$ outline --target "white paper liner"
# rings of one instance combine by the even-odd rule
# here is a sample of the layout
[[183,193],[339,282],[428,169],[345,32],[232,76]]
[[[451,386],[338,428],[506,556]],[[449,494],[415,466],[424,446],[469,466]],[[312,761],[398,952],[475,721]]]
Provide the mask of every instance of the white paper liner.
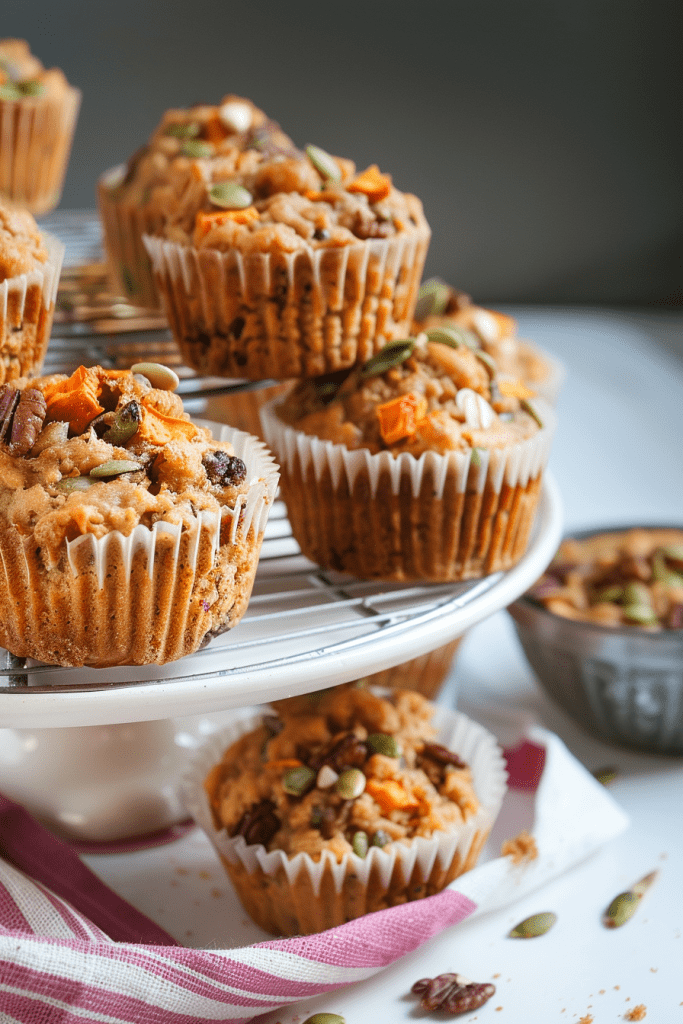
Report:
[[[147,234],[143,236],[170,326],[191,365],[206,372],[245,376],[257,379],[309,376],[363,362],[392,338],[408,332],[430,235],[426,222],[412,231],[385,239],[370,239],[335,250],[306,247],[290,253],[247,253],[196,248]],[[311,275],[310,317],[300,315],[303,302],[285,302],[284,312],[277,312],[275,303],[266,301],[274,295],[275,275],[284,264],[286,271],[286,293],[291,297],[297,294],[297,277],[303,269]],[[230,333],[238,311],[247,309],[259,324],[250,328],[256,334],[246,347]],[[223,355],[212,358],[212,349],[219,350],[225,345]],[[192,347],[195,336],[201,341],[196,354]]]
[[[413,497],[419,497],[424,472],[429,468],[433,475],[435,498],[442,499],[447,477],[455,473],[458,493],[466,490],[472,459],[472,452],[424,453],[418,458],[405,452],[396,456],[387,451],[373,454],[367,449],[351,450],[344,446],[309,435],[288,425],[281,420],[276,411],[281,399],[276,399],[263,406],[260,413],[265,438],[286,472],[293,473],[297,455],[305,475],[311,468],[318,482],[327,468],[335,488],[344,474],[351,492],[357,475],[364,470],[370,481],[371,495],[375,497],[381,476],[389,473],[393,494],[399,495],[402,476],[409,473]],[[545,426],[530,438],[504,449],[476,449],[479,460],[477,471],[477,490],[482,493],[487,480],[495,493],[499,493],[504,481],[509,487],[525,486],[539,475],[547,464],[557,419],[553,409],[542,399],[534,399],[533,404]]]
[[208,799],[203,783],[211,768],[221,760],[223,752],[243,734],[257,727],[263,718],[247,711],[239,713],[232,724],[213,736],[195,755],[183,780],[183,798],[187,811],[204,831],[219,855],[253,873],[259,868],[266,874],[273,875],[283,868],[291,885],[303,869],[308,874],[317,894],[327,865],[332,872],[337,892],[341,892],[345,877],[351,870],[364,886],[368,883],[373,867],[378,871],[383,886],[388,889],[394,868],[397,863],[407,884],[416,866],[427,880],[436,861],[446,870],[456,854],[464,861],[474,841],[488,834],[499,811],[506,791],[507,772],[502,751],[493,735],[465,716],[449,709],[436,707],[433,723],[438,731],[437,741],[455,752],[469,765],[480,806],[476,814],[453,830],[436,835],[430,839],[419,837],[406,841],[394,841],[384,848],[371,847],[365,859],[348,852],[339,863],[330,851],[324,851],[320,860],[316,862],[306,853],[289,856],[281,851],[268,852],[262,844],[248,844],[242,836],[231,838],[225,829],[216,832]]
[[[277,465],[267,448],[258,438],[220,423],[197,419],[195,423],[210,430],[215,440],[231,442],[237,457],[241,458],[247,467],[249,490],[246,496],[239,496],[234,509],[224,509],[221,514],[233,517],[229,543],[234,546],[242,539],[246,540],[253,524],[254,541],[263,533],[277,488],[279,476]],[[99,538],[91,534],[85,534],[66,542],[67,557],[73,576],[80,574],[79,563],[86,566],[89,560],[77,559],[77,555],[87,548],[96,571],[100,589],[104,586],[110,547],[118,546],[123,553],[127,572],[130,573],[134,554],[141,548],[146,550],[148,576],[153,579],[155,554],[158,538],[171,536],[175,544],[175,560],[177,560],[181,534],[189,529],[185,525],[159,520],[150,528],[139,523],[128,536],[114,530]],[[220,524],[218,515],[208,511],[202,511],[196,517],[196,526],[189,553],[189,565],[194,573],[202,534],[207,534],[211,538],[213,562],[218,554],[220,542]]]
[[152,231],[155,227],[154,218],[146,214],[145,207],[122,201],[113,190],[123,182],[127,167],[122,164],[108,170],[98,180],[97,193],[109,271],[115,292],[125,297],[135,305],[146,308],[158,308],[161,304],[161,299],[156,288],[149,257],[142,239],[143,233]]
[[26,207],[37,216],[52,211],[59,203],[81,100],[81,91],[70,86],[59,96],[26,97],[14,100],[0,100],[0,191],[13,201]]
[[13,326],[18,326],[23,323],[26,298],[30,287],[37,285],[42,290],[43,304],[46,309],[54,306],[56,298],[65,249],[64,245],[59,239],[47,232],[42,232],[42,238],[48,253],[48,260],[27,273],[5,279],[0,285],[0,324],[7,324],[9,297],[11,293],[19,302],[18,308],[19,316]]

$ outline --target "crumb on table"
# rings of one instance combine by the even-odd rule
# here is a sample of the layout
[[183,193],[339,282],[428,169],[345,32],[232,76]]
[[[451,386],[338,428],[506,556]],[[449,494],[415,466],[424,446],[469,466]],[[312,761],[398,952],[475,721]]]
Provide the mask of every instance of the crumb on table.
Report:
[[646,1016],[646,1008],[644,1004],[638,1004],[625,1013],[625,1020],[630,1021],[642,1021]]
[[515,837],[504,841],[501,848],[501,856],[510,856],[514,864],[518,864],[524,861],[530,862],[534,860],[538,857],[538,849],[534,838],[527,830],[523,830]]

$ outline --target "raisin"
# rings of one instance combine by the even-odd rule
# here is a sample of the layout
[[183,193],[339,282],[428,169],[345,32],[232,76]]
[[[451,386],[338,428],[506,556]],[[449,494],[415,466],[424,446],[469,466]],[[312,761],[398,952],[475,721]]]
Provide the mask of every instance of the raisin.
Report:
[[246,475],[246,465],[240,458],[231,455],[221,450],[205,453],[202,460],[208,478],[211,483],[220,486],[234,486],[244,482]]

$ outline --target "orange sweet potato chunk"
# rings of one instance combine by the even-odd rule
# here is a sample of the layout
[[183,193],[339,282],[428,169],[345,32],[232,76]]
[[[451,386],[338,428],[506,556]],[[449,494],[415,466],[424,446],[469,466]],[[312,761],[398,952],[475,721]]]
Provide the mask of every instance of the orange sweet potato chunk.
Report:
[[144,398],[140,401],[142,416],[142,420],[139,428],[136,437],[149,441],[153,445],[162,446],[173,440],[180,439],[190,440],[196,436],[198,432],[197,428],[188,420],[165,415],[158,411],[150,402],[148,398]]
[[46,422],[57,421],[68,421],[73,432],[77,434],[81,433],[92,419],[104,411],[104,407],[98,401],[101,390],[96,373],[81,365],[68,379],[48,384],[43,391],[47,407]]
[[384,816],[389,815],[391,811],[417,809],[420,802],[396,780],[385,780],[367,779],[366,790],[372,798],[379,806]]
[[376,203],[386,198],[390,194],[392,181],[390,175],[381,173],[377,165],[371,165],[350,183],[347,187],[347,191],[366,194],[370,203]]
[[379,420],[380,432],[386,444],[390,445],[404,438],[414,435],[419,425],[426,417],[428,405],[425,397],[416,395],[411,392],[377,406],[376,411]]
[[259,213],[253,205],[243,209],[206,212],[200,211],[196,217],[194,235],[194,244],[197,245],[206,234],[215,226],[219,226],[229,221],[240,224],[247,225],[259,219]]

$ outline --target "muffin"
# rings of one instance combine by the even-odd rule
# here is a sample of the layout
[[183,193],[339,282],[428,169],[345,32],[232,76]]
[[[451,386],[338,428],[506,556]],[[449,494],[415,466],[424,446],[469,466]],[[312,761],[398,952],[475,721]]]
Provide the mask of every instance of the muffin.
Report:
[[634,528],[615,532],[600,532],[581,539],[567,538],[543,576],[527,594],[555,614],[572,619],[612,627],[631,626],[650,631],[683,629],[683,530],[664,528]]
[[212,840],[247,912],[267,932],[287,935],[320,931],[370,912],[434,894],[475,864],[498,811],[505,790],[503,759],[492,735],[455,712],[442,712],[438,730],[431,721],[436,708],[418,693],[399,691],[383,696],[352,684],[273,703],[273,714],[241,722],[206,748],[193,768],[187,785],[190,809]]
[[45,214],[56,207],[60,198],[81,99],[80,91],[69,85],[62,71],[55,68],[46,70],[22,39],[0,39],[0,194],[27,208],[35,215]]
[[[301,152],[278,125],[246,99],[227,95],[219,105],[167,111],[147,146],[122,169],[105,175],[99,191],[108,252],[120,271],[123,265],[135,284],[142,273],[137,238],[143,228],[154,280],[174,335],[187,363],[202,374],[258,379],[310,376],[353,365],[409,329],[430,233],[419,199],[395,190],[389,177],[374,165],[358,175],[352,161],[335,157],[312,145]],[[146,297],[150,294],[146,282],[139,287]]]
[[55,375],[30,381],[24,378],[0,387],[0,645],[15,655],[65,666],[167,663],[197,650],[203,641],[234,626],[245,611],[253,583],[265,522],[278,477],[269,454],[256,439],[226,427],[214,439],[209,430],[191,423],[173,389],[179,383],[173,372],[157,364],[143,363],[126,372],[80,367],[69,377]]
[[39,371],[45,355],[52,325],[64,247],[57,239],[46,233],[40,233],[31,213],[16,206],[0,203],[0,384]]
[[369,686],[393,689],[411,689],[432,700],[437,695],[450,671],[462,637],[458,638],[434,650],[388,669],[373,674],[364,680]]
[[440,342],[426,336],[389,343],[377,356],[352,371],[298,383],[283,400],[266,406],[261,412],[265,438],[281,464],[281,485],[293,533],[304,554],[319,565],[369,579],[443,581],[467,580],[512,567],[525,553],[556,419],[552,410],[543,400],[526,398],[526,389],[501,389],[490,357],[443,332]]
[[421,286],[415,311],[413,328],[415,333],[424,330],[428,332],[445,328],[453,330],[463,342],[482,349],[495,361],[500,382],[506,381],[511,385],[520,380],[535,394],[555,405],[565,376],[565,370],[561,363],[545,351],[518,337],[516,321],[510,316],[474,305],[467,294],[450,286],[437,277],[424,282]]

